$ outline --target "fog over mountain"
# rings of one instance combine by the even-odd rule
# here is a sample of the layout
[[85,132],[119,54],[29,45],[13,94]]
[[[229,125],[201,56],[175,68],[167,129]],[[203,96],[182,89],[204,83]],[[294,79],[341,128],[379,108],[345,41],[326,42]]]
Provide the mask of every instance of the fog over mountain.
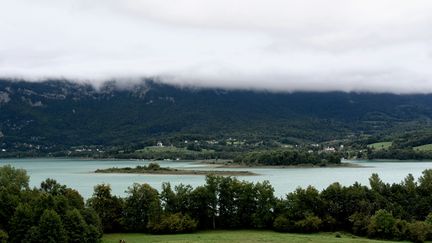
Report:
[[432,2],[427,0],[365,0],[361,1],[347,0],[284,0],[249,1],[233,0],[204,1],[194,0],[162,1],[158,0],[39,0],[1,0],[0,5],[0,77],[24,79],[36,81],[51,78],[62,78],[99,85],[103,81],[114,79],[130,83],[145,77],[157,78],[164,82],[182,85],[225,88],[261,89],[284,91],[361,91],[407,93],[432,93],[432,79]]

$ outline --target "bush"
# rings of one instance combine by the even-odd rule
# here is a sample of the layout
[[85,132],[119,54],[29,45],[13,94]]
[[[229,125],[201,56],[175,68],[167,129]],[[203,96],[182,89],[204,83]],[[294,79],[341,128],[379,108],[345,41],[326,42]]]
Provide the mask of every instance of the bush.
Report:
[[414,242],[424,242],[432,232],[432,226],[427,223],[419,221],[415,221],[417,222],[409,223],[408,226],[408,235],[407,239],[408,239]]
[[426,223],[432,226],[432,213],[429,213],[426,218],[425,220],[425,224]]
[[288,219],[284,216],[280,215],[281,216],[276,217],[274,221],[273,226],[274,230],[281,232],[288,232],[293,230],[294,226],[293,222]]
[[357,235],[366,235],[368,232],[368,227],[370,219],[371,218],[367,215],[359,213],[355,213],[349,217],[349,220],[352,224],[352,232]]
[[161,168],[159,164],[157,163],[149,163],[149,165],[147,167],[148,170],[160,170]]
[[150,232],[156,234],[169,234],[184,233],[188,233],[196,231],[197,227],[197,222],[189,216],[187,215],[183,215],[180,213],[177,213],[173,214],[163,215],[159,223],[152,225],[150,225]]
[[368,227],[368,235],[371,237],[385,239],[394,239],[397,231],[396,224],[396,220],[391,213],[390,213],[385,210],[378,210],[370,219],[370,221]]
[[322,220],[318,217],[314,215],[308,215],[302,220],[296,222],[295,225],[298,231],[307,233],[318,232],[320,229],[322,224]]
[[397,219],[396,222],[395,226],[394,239],[401,240],[403,240],[407,238],[408,226],[408,222],[405,220]]
[[0,231],[0,243],[7,243],[8,241],[8,235],[5,231],[1,230]]

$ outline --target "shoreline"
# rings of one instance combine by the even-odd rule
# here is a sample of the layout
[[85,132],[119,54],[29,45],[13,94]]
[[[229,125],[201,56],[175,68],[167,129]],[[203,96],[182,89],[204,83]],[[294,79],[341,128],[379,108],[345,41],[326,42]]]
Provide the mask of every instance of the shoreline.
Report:
[[233,163],[229,163],[229,161],[224,163],[204,160],[197,161],[203,165],[207,165],[207,167],[218,168],[246,168],[244,169],[251,168],[279,168],[283,169],[294,168],[366,168],[371,166],[362,165],[355,163],[347,162],[343,162],[339,164],[327,164],[323,166],[321,165],[308,164],[288,165],[273,165],[251,164]]
[[131,168],[125,167],[127,168],[117,168],[97,169],[92,173],[109,174],[142,174],[165,175],[201,175],[208,176],[206,175],[229,176],[256,176],[261,175],[250,171],[222,171],[216,170],[218,171],[210,170],[183,170],[168,168],[163,168],[159,170],[147,170],[143,169]]

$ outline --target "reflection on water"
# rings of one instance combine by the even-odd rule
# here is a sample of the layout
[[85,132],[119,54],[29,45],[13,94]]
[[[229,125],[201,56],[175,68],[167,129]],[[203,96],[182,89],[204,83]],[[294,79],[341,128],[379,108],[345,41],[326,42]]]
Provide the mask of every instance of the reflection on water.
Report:
[[[54,158],[44,159],[0,159],[0,165],[10,164],[15,167],[26,169],[30,177],[30,186],[38,186],[45,178],[53,178],[59,182],[77,190],[87,199],[91,195],[96,184],[105,183],[110,184],[114,194],[124,196],[128,186],[135,182],[140,183],[147,183],[160,190],[162,182],[169,182],[173,185],[182,183],[194,186],[203,185],[206,177],[197,175],[148,175],[126,174],[96,174],[91,172],[100,169],[114,167],[133,167],[148,164],[148,161],[126,160],[97,160],[63,159]],[[274,186],[276,196],[282,196],[298,187],[314,186],[318,189],[322,189],[334,182],[339,182],[344,185],[349,185],[357,181],[363,184],[368,185],[368,179],[372,173],[378,173],[382,180],[389,183],[400,182],[410,172],[417,179],[423,170],[432,168],[432,162],[409,162],[387,161],[354,161],[366,167],[356,168],[343,167],[337,168],[257,168],[239,169],[231,168],[226,170],[248,170],[260,174],[256,176],[240,176],[239,179],[256,182],[267,180]],[[189,169],[204,169],[202,164],[196,162],[160,161],[160,165],[174,168]]]

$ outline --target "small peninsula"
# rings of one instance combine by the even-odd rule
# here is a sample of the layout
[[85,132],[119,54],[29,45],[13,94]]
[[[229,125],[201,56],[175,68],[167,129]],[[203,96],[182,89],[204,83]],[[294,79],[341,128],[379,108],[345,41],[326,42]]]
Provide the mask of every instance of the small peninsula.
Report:
[[212,175],[227,176],[248,176],[259,175],[249,171],[228,171],[206,170],[182,170],[166,167],[160,167],[160,165],[156,163],[151,163],[146,166],[137,166],[134,168],[129,167],[119,168],[116,167],[104,169],[97,169],[94,173],[120,173],[143,174],[150,174],[173,175],[209,175],[214,174]]

